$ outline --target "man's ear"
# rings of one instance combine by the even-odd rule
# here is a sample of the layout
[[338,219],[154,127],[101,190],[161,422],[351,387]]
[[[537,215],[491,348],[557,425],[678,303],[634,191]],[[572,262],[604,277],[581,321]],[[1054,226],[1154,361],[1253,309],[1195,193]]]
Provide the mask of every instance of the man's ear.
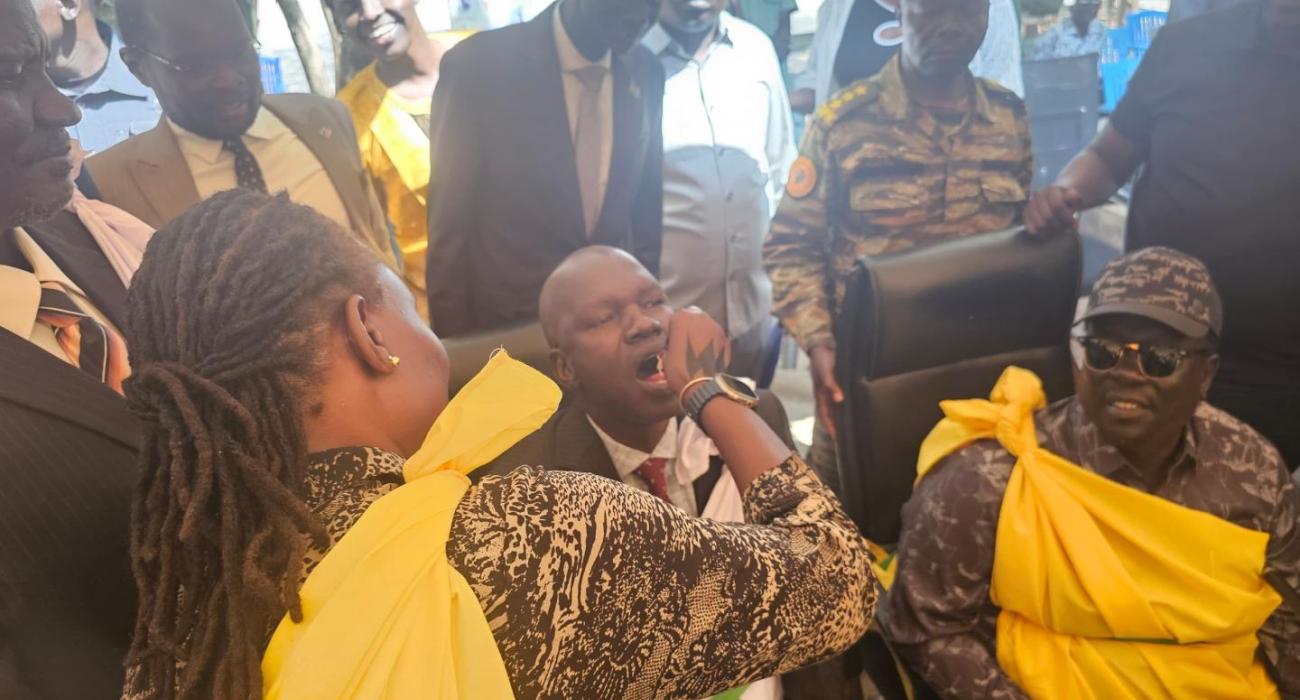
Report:
[[575,390],[579,384],[576,373],[568,356],[561,350],[557,348],[551,348],[549,355],[551,362],[554,376],[558,384],[567,391]]
[[1212,354],[1205,359],[1204,366],[1203,375],[1201,383],[1201,393],[1202,401],[1206,399],[1219,369],[1220,363],[1220,358],[1218,354]]
[[382,375],[390,374],[397,369],[390,359],[392,354],[385,344],[382,334],[374,325],[369,303],[360,294],[353,294],[343,303],[344,327],[349,346],[358,362],[374,373]]
[[151,76],[150,71],[146,70],[145,63],[145,57],[140,50],[130,46],[125,46],[119,50],[120,57],[127,66],[132,75],[144,85],[156,91],[157,91]]
[[60,8],[60,18],[66,22],[72,22],[76,20],[84,9],[82,0],[59,0]]

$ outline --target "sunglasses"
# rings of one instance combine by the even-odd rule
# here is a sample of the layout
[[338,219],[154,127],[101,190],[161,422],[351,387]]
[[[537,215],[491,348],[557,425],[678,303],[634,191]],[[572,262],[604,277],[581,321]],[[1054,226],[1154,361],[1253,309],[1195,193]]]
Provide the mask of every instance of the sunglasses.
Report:
[[1148,378],[1159,379],[1168,378],[1178,371],[1184,359],[1203,352],[1133,343],[1124,343],[1089,336],[1076,339],[1083,349],[1083,362],[1089,369],[1100,372],[1110,371],[1119,365],[1126,353],[1131,352],[1138,354],[1140,372]]

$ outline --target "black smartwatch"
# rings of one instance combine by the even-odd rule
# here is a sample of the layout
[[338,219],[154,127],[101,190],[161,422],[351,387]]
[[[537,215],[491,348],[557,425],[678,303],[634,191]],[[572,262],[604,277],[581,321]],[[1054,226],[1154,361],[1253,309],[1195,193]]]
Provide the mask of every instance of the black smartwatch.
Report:
[[694,383],[701,385],[686,397],[682,405],[687,415],[704,430],[700,415],[705,405],[714,398],[722,397],[752,409],[758,404],[759,398],[755,391],[743,381],[733,376],[725,374],[719,374],[709,378],[696,380],[685,387],[689,391]]

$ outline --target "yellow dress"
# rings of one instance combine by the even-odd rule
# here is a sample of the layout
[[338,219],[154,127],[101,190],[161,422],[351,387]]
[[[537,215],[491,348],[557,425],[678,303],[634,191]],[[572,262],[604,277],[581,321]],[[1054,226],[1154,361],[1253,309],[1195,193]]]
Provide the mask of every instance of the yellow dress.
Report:
[[1000,511],[990,597],[999,608],[997,654],[1001,668],[1034,698],[1114,700],[1160,698],[1204,698],[1254,700],[1279,697],[1256,653],[1258,631],[1282,600],[1262,578],[1268,535],[1118,484],[1039,447],[1032,414],[1046,405],[1040,381],[1032,373],[1012,366],[1001,378],[988,401],[948,401],[941,405],[946,416],[923,443],[918,464],[920,479],[946,456],[979,439],[993,438],[1017,458]]
[[446,546],[455,510],[470,484],[467,473],[495,458],[544,423],[557,409],[561,390],[541,374],[498,351],[483,370],[449,403],[427,436],[424,446],[405,464],[405,484],[377,500],[314,569],[300,591],[304,619],[296,624],[286,614],[275,631],[262,660],[264,695],[268,700],[363,700],[391,698],[510,700],[513,696],[507,672],[479,602],[469,584],[448,562]]

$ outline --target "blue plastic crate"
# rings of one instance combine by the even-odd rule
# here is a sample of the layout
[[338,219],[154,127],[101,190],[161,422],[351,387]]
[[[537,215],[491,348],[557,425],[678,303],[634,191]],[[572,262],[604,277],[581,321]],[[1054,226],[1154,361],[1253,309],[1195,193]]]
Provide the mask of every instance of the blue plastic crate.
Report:
[[1165,12],[1153,11],[1141,11],[1130,14],[1127,20],[1127,28],[1131,34],[1131,41],[1133,47],[1143,51],[1149,48],[1154,37],[1167,21],[1169,15]]
[[1132,32],[1126,27],[1107,30],[1107,45],[1100,59],[1103,63],[1111,62],[1130,57],[1134,50],[1132,42]]
[[286,92],[281,65],[281,58],[273,56],[259,56],[261,80],[265,94],[280,94]]
[[1104,99],[1101,112],[1112,113],[1115,109],[1126,92],[1127,86],[1141,61],[1141,53],[1137,55],[1105,63],[1099,64],[1102,81]]

